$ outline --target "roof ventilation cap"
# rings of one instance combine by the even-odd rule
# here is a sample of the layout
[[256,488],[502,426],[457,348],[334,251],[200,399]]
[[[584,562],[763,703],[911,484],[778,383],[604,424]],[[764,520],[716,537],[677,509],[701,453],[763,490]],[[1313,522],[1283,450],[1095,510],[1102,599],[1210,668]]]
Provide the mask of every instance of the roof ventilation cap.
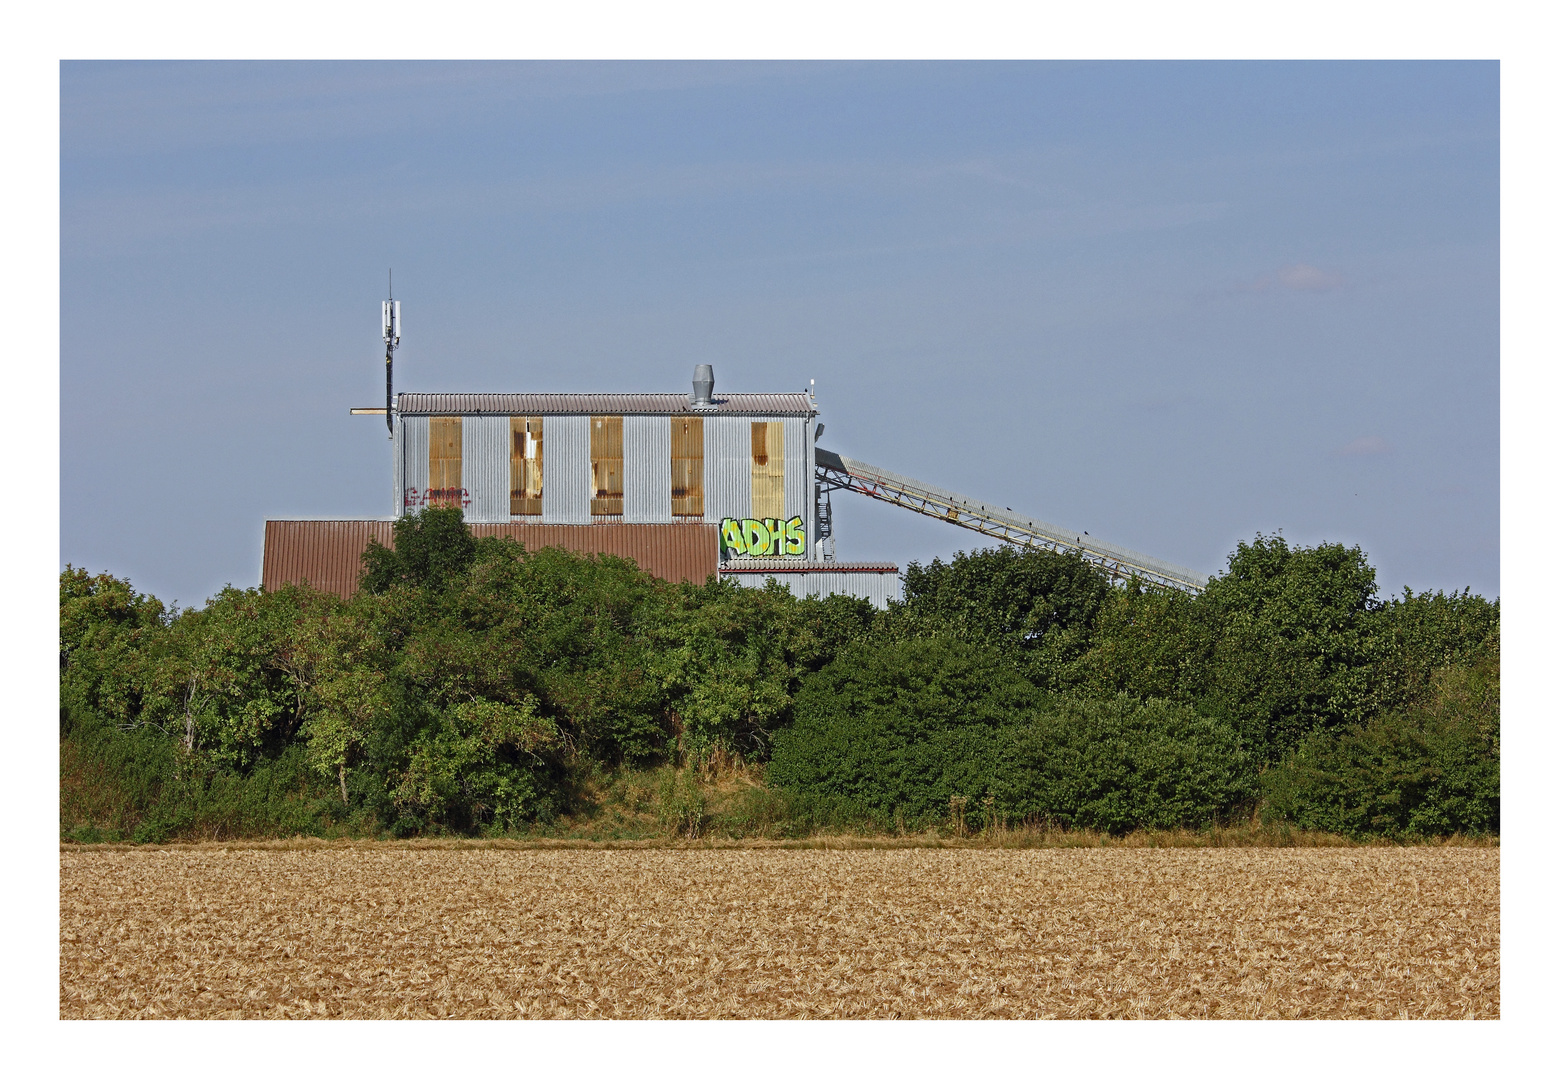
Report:
[[714,383],[713,366],[708,364],[702,364],[695,367],[693,378],[693,392],[691,398],[691,403],[694,408],[713,408],[712,398]]

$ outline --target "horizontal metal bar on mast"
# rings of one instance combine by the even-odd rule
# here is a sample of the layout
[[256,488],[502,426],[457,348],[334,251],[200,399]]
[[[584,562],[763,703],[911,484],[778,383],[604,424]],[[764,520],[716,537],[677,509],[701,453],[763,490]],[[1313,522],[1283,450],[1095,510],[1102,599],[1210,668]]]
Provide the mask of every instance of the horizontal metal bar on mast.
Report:
[[1016,545],[1074,552],[1118,578],[1134,578],[1194,593],[1204,590],[1210,576],[1092,538],[1086,543],[1079,534],[906,477],[819,448],[815,450],[816,473],[819,483],[829,490],[849,490]]

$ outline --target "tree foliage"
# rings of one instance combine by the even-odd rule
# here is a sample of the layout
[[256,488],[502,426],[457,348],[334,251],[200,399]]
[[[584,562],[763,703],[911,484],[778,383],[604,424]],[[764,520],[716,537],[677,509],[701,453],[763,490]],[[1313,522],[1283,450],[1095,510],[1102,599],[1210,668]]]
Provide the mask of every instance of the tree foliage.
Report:
[[1499,832],[1499,667],[1497,650],[1470,667],[1443,667],[1432,678],[1431,699],[1409,709],[1381,714],[1342,731],[1316,731],[1263,778],[1268,816],[1305,827],[1355,836],[1434,836],[1455,833],[1482,834]]
[[931,638],[849,649],[826,668],[806,679],[798,696],[798,721],[778,738],[769,778],[804,795],[835,800],[861,808],[881,820],[916,826],[944,815],[950,806],[966,806],[976,818],[995,816],[1119,832],[1137,826],[1173,827],[1209,824],[1255,796],[1254,771],[1234,729],[1226,722],[1162,700],[1141,701],[1123,694],[1100,702],[1042,692],[993,653],[954,639]]
[[569,812],[583,779],[594,771],[732,760],[767,762],[771,784],[882,822],[947,820],[952,799],[979,815],[1038,818],[1091,829],[1206,822],[1250,806],[1260,773],[1269,814],[1360,835],[1498,829],[1498,604],[1470,594],[1412,593],[1378,602],[1373,571],[1358,547],[1298,548],[1259,534],[1199,596],[1107,579],[1076,555],[1003,548],[907,568],[904,599],[883,612],[853,597],[797,598],[783,588],[660,582],[626,560],[472,537],[455,510],[431,509],[396,522],[393,548],[369,546],[359,593],[349,602],[307,588],[225,589],[199,608],[173,612],[122,580],[68,566],[60,578],[62,802],[118,835],[217,835],[229,830],[362,828],[412,834],[512,829]]

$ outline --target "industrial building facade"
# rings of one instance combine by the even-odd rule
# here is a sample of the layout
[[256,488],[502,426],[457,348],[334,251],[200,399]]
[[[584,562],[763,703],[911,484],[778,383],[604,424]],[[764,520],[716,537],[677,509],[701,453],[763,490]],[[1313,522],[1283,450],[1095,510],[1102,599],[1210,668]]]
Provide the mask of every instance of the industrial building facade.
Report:
[[729,394],[702,405],[678,394],[400,394],[394,431],[394,514],[400,516],[427,506],[460,506],[469,522],[561,525],[701,522],[718,526],[726,557],[815,557],[813,507],[814,450],[810,422],[816,412],[809,394]]
[[427,507],[459,507],[476,535],[512,536],[530,548],[545,546],[630,557],[659,578],[701,582],[713,574],[754,587],[775,579],[799,596],[848,592],[883,607],[900,593],[897,567],[882,563],[836,566],[819,534],[814,417],[819,413],[811,393],[713,395],[713,371],[703,366],[695,373],[694,394],[398,394],[392,412],[392,515],[380,521],[267,521],[262,578],[264,588],[305,581],[343,596],[355,593],[362,552],[371,538],[389,544],[394,520]]

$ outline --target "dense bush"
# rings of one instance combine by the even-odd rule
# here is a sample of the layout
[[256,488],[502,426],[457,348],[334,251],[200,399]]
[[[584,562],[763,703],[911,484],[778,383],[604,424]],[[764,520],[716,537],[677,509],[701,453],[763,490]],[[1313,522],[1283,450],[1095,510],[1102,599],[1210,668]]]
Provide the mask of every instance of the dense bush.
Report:
[[1419,707],[1385,714],[1341,732],[1316,732],[1263,779],[1267,817],[1351,836],[1431,836],[1455,833],[1482,834],[1499,832],[1499,694],[1498,655],[1471,667],[1444,668],[1433,679],[1434,699]]
[[328,835],[343,824],[342,808],[332,800],[330,790],[308,766],[302,746],[289,747],[275,758],[244,770],[234,770],[204,754],[185,752],[180,741],[146,725],[125,731],[102,717],[77,711],[63,729],[61,741],[61,834],[85,841],[163,842],[169,839],[224,839],[252,836]]
[[1234,727],[1226,720],[1201,715],[1190,708],[1158,699],[1141,700],[1122,695],[1107,701],[1055,698],[1030,724],[1009,733],[1009,742],[998,751],[1004,765],[992,790],[997,808],[1022,819],[1042,819],[1053,824],[1118,833],[1137,827],[1165,828],[1199,827],[1219,822],[1248,807],[1256,797],[1255,761],[1244,751]]
[[946,563],[937,558],[927,566],[911,562],[904,575],[904,601],[894,606],[879,632],[886,637],[952,637],[1000,651],[1036,685],[1056,689],[1066,682],[1066,667],[1088,648],[1098,613],[1113,591],[1105,577],[1077,553],[1002,547],[961,555]]
[[1170,827],[1207,824],[1254,796],[1253,767],[1230,724],[1160,700],[1140,701],[1123,695],[1105,702],[1055,697],[1043,693],[991,651],[961,641],[933,638],[849,649],[826,668],[805,680],[797,696],[795,725],[778,737],[768,776],[773,783],[807,797],[837,800],[879,820],[916,825],[945,818],[960,799],[976,818],[993,815],[1114,831],[1140,826]]
[[951,638],[926,638],[848,648],[828,666],[805,679],[797,695],[795,724],[777,736],[767,775],[772,783],[810,796],[839,799],[887,822],[897,817],[917,824],[947,815],[950,796],[981,796],[994,783],[1002,729],[1017,723],[1040,705],[1045,695],[992,651]]

